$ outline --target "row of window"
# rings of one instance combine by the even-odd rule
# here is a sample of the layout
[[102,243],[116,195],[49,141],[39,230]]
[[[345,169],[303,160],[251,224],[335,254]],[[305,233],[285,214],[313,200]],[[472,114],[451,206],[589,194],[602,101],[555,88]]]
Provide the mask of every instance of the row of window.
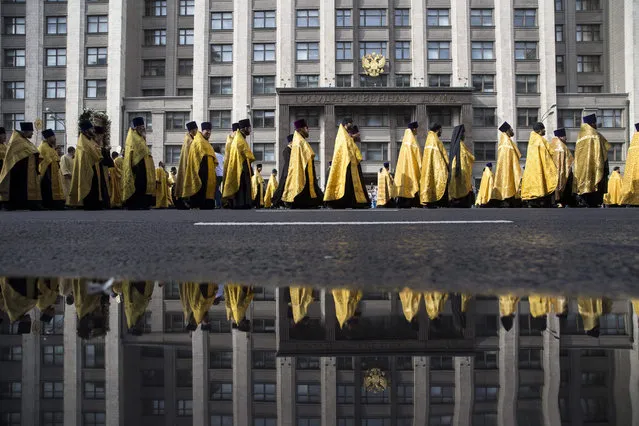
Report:
[[[108,33],[108,15],[92,15],[87,17],[86,32],[90,34],[103,34]],[[4,34],[13,35],[26,35],[26,17],[4,17]],[[46,22],[47,34],[52,35],[63,35],[67,34],[67,16],[46,16]]]

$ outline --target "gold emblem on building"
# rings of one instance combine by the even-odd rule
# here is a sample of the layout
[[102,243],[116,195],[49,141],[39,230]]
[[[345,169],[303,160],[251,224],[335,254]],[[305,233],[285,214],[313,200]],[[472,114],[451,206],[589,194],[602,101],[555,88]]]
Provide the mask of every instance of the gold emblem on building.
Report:
[[384,68],[386,64],[386,59],[383,55],[376,53],[371,53],[362,57],[362,65],[367,75],[372,77],[376,77],[384,72]]

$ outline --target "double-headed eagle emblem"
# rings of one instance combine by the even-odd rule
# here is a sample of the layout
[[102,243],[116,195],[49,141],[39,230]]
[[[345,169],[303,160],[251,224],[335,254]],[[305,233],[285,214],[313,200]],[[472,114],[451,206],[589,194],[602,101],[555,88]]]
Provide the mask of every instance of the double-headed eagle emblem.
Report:
[[376,53],[371,53],[362,57],[362,65],[368,76],[375,77],[379,76],[380,74],[384,72],[384,68],[386,64],[386,59],[383,55]]

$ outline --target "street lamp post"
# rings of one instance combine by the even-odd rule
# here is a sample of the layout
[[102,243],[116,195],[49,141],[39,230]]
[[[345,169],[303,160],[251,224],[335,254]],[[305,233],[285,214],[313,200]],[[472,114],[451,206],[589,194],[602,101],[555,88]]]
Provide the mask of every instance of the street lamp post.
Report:
[[[68,149],[67,148],[67,132],[66,125],[65,121],[59,118],[56,113],[52,113],[48,107],[44,109],[47,115],[52,115],[53,119],[55,123],[61,124],[64,130],[64,150]],[[47,118],[45,115],[45,125],[47,120]]]

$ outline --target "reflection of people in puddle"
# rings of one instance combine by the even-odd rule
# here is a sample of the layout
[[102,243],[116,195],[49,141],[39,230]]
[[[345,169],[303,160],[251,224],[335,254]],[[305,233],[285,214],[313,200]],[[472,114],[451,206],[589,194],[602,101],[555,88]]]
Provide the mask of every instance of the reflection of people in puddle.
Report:
[[0,291],[4,302],[2,308],[7,314],[11,323],[18,322],[18,334],[25,334],[30,332],[31,326],[31,316],[27,313],[36,306],[38,299],[37,283],[35,279],[19,279],[5,278],[0,281]]
[[112,291],[116,294],[120,295],[124,304],[124,309],[129,333],[138,336],[143,335],[144,323],[144,314],[149,304],[154,288],[154,282],[133,282],[125,281],[121,283],[117,283],[112,287]]
[[611,312],[612,302],[606,298],[578,298],[578,309],[583,321],[584,330],[588,336],[598,338],[600,334],[600,319],[602,315],[605,315]]
[[332,291],[335,307],[337,321],[340,328],[351,331],[356,327],[359,322],[359,318],[362,312],[358,310],[358,306],[363,294],[361,290],[343,289],[333,289]]
[[245,318],[246,312],[252,301],[254,296],[254,291],[252,287],[237,285],[239,284],[227,284],[224,288],[224,298],[228,320],[233,320],[232,328],[245,332],[249,332],[251,328],[250,321]]
[[87,280],[81,279],[73,279],[73,292],[74,302],[78,319],[77,330],[78,336],[83,339],[88,339],[106,335],[108,331],[109,296],[102,293],[89,294],[87,286]]
[[179,289],[180,299],[183,309],[185,321],[187,322],[186,327],[187,331],[192,331],[196,330],[198,325],[202,325],[202,330],[206,331],[210,330],[209,317],[208,311],[215,302],[218,290],[218,285],[210,283],[181,283]]
[[313,301],[313,289],[310,287],[300,287],[292,286],[289,288],[290,300],[288,311],[289,318],[292,318],[295,325],[299,324],[308,325],[310,319],[307,314],[308,308]]

